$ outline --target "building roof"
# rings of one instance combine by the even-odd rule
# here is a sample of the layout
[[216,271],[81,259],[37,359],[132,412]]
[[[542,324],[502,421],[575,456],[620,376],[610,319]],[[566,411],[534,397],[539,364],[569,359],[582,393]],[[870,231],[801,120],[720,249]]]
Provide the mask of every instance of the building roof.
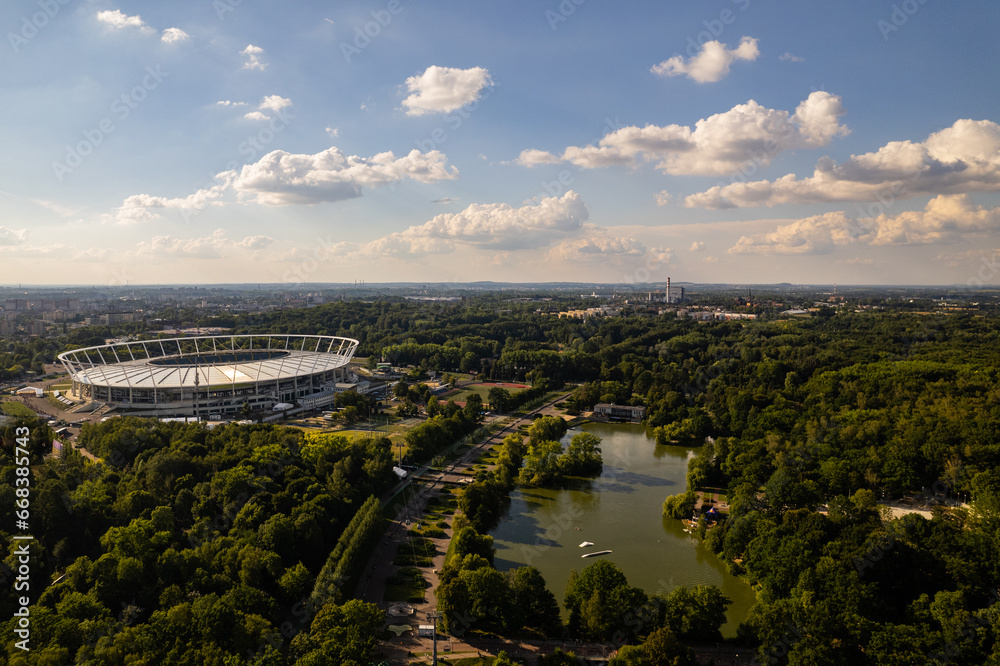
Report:
[[275,335],[246,335],[242,336],[211,336],[137,341],[94,347],[62,353],[59,357],[75,381],[95,385],[139,389],[162,389],[227,387],[285,380],[344,367],[350,362],[358,343],[352,339],[329,336]]

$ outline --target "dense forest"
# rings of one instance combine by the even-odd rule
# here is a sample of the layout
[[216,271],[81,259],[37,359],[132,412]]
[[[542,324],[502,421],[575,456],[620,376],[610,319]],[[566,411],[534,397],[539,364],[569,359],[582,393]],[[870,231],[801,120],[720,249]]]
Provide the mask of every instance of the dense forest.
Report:
[[[756,586],[757,602],[739,632],[739,642],[757,650],[763,663],[826,664],[1000,663],[1000,383],[1000,321],[990,316],[826,309],[821,316],[736,322],[697,322],[667,313],[576,320],[535,312],[535,305],[470,300],[462,303],[349,302],[235,318],[236,332],[285,332],[347,335],[362,340],[358,355],[447,372],[478,370],[483,376],[530,382],[538,395],[552,387],[577,384],[565,407],[576,414],[602,401],[642,405],[658,441],[696,448],[688,473],[688,489],[721,488],[731,512],[704,536],[726,565]],[[93,466],[72,455],[36,467],[32,495],[36,580],[62,576],[39,593],[33,611],[39,638],[31,660],[126,662],[129,655],[148,654],[148,662],[219,663],[250,651],[260,663],[323,663],[344,624],[377,625],[378,613],[338,593],[353,567],[330,555],[358,552],[372,526],[359,511],[393,481],[387,440],[314,439],[281,427],[231,426],[211,431],[193,426],[120,419],[86,429],[81,440],[107,463]],[[503,464],[476,479],[462,499],[468,524],[441,580],[452,589],[452,606],[464,613],[487,613],[497,627],[564,631],[549,624],[553,600],[531,570],[505,576],[493,568],[488,532],[516,480],[548,484],[563,464],[554,450],[508,439],[497,453]],[[623,632],[635,650],[625,650],[622,663],[645,663],[643,655],[691,636],[665,610],[626,626],[624,618],[650,602],[607,570],[599,587],[574,581],[565,601],[572,614],[569,631],[597,638]],[[442,405],[439,414],[410,436],[413,458],[428,458],[477,427],[477,415]],[[13,435],[4,430],[0,511],[3,530],[13,523]],[[907,497],[936,505],[929,519],[913,513],[894,520],[880,504]],[[701,591],[672,605],[716,614],[723,601]],[[578,461],[594,458],[594,442],[579,442]],[[689,495],[672,500],[680,515],[689,511]],[[474,592],[487,583],[498,597]]]
[[[288,658],[306,664],[351,663],[371,650],[383,617],[376,607],[352,600],[353,578],[369,552],[362,541],[383,531],[378,495],[394,482],[388,439],[350,440],[342,436],[309,436],[283,427],[234,425],[208,430],[195,424],[159,423],[147,419],[123,418],[84,427],[80,442],[106,461],[94,466],[74,452],[34,467],[31,528],[32,594],[30,653],[13,647],[13,620],[4,620],[5,651],[11,663],[164,663],[209,664],[250,663],[283,664]],[[4,432],[0,519],[5,528],[14,524],[13,433]],[[4,618],[13,617],[14,599],[4,594],[0,606]],[[33,443],[32,457],[39,461],[46,445],[44,437]],[[11,550],[4,557],[5,573],[18,567]],[[30,423],[32,433],[45,433],[44,423]]]

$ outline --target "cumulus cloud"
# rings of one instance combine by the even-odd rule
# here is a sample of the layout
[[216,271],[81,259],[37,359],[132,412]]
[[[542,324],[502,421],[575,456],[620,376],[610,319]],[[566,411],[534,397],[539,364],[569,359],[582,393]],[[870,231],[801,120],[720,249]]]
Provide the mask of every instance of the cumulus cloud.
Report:
[[659,263],[669,263],[672,257],[671,248],[649,247],[644,242],[633,237],[624,237],[612,236],[604,229],[598,229],[584,237],[564,240],[550,250],[547,255],[550,259],[575,263],[584,262],[615,262],[632,261],[642,266],[649,262],[645,259],[652,259]]
[[263,71],[268,65],[261,60],[261,56],[264,52],[263,48],[250,44],[246,48],[239,52],[246,57],[243,67],[243,69]]
[[872,245],[905,245],[955,242],[965,237],[1000,231],[1000,208],[986,209],[972,204],[966,195],[939,195],[928,202],[923,210],[908,211],[892,216],[884,214],[871,218],[855,218],[842,211],[831,212],[794,221],[763,235],[741,237],[729,253],[826,254],[836,247],[862,243]]
[[760,55],[756,39],[744,35],[736,48],[728,49],[727,45],[715,40],[704,43],[699,53],[686,62],[682,56],[677,55],[652,67],[650,71],[661,76],[677,76],[684,75],[700,83],[719,81],[728,74],[732,63],[737,60],[753,61]]
[[492,83],[490,75],[486,69],[479,67],[463,69],[434,66],[429,66],[423,74],[407,78],[405,84],[410,95],[401,103],[407,108],[407,115],[422,115],[430,113],[443,113],[457,109],[478,99],[483,88]]
[[164,30],[161,37],[162,42],[170,44],[190,40],[190,35],[181,29],[172,27]]
[[120,224],[134,224],[149,221],[159,217],[158,210],[177,210],[185,212],[190,212],[200,210],[212,205],[222,205],[221,199],[230,185],[233,176],[233,172],[225,172],[215,177],[221,182],[211,187],[202,189],[186,197],[170,198],[153,196],[148,194],[138,194],[127,197],[115,212],[115,220]]
[[[838,121],[844,113],[840,97],[824,91],[816,91],[798,105],[794,113],[764,107],[752,100],[734,107],[728,111],[697,121],[694,128],[674,124],[665,126],[625,127],[606,134],[596,146],[569,146],[560,158],[584,169],[635,164],[639,159],[657,162],[656,168],[671,175],[714,175],[731,173],[743,167],[748,160],[764,166],[780,153],[788,150],[824,146],[837,136],[847,134],[849,130]],[[523,151],[518,163],[530,164],[550,161],[544,151]]]
[[101,22],[115,29],[134,28],[138,28],[143,34],[151,34],[157,32],[144,22],[139,15],[129,16],[118,10],[106,10],[97,13],[97,19]]
[[571,190],[561,197],[544,198],[516,208],[504,203],[472,204],[459,213],[441,214],[424,223],[373,241],[362,248],[362,253],[371,256],[415,256],[450,252],[460,247],[489,249],[498,251],[544,247],[554,240],[579,231],[590,214],[576,191]]
[[26,241],[30,233],[28,229],[15,230],[4,226],[0,226],[0,246],[13,246],[22,244]]
[[795,55],[790,52],[786,52],[780,56],[779,55],[779,60],[783,61],[796,62],[804,62],[805,59],[801,57]]
[[235,106],[233,107],[243,106],[247,106],[247,102],[236,102],[229,100],[221,100],[216,102],[216,105],[226,107]]
[[273,239],[264,235],[249,236],[239,241],[230,240],[223,229],[217,229],[211,235],[200,238],[177,238],[170,235],[155,236],[149,241],[141,241],[133,252],[126,253],[126,259],[136,259],[156,257],[215,259],[221,258],[239,251],[264,249],[272,243]]
[[274,112],[278,112],[282,109],[291,106],[292,104],[291,100],[277,95],[269,95],[264,98],[260,104],[259,108],[263,110],[269,110]]
[[338,201],[361,196],[362,187],[375,187],[408,178],[424,183],[458,178],[457,169],[447,167],[445,154],[435,150],[423,153],[415,149],[406,155],[398,158],[391,152],[380,153],[370,158],[345,156],[336,146],[312,155],[288,153],[278,150],[267,154],[254,164],[244,165],[233,181],[233,188],[242,195],[252,195],[258,203],[269,205],[312,204],[328,201]]
[[697,252],[704,251],[705,247],[705,242],[695,241],[689,248],[691,252]]
[[685,206],[719,209],[791,203],[815,203],[853,201],[896,200],[929,194],[1000,190],[1000,125],[991,121],[962,119],[957,121],[950,127],[930,135],[923,142],[891,141],[875,152],[852,156],[839,165],[827,156],[819,160],[812,176],[800,179],[792,173],[772,181],[734,182],[688,196],[685,200]]
[[271,114],[281,115],[282,110],[293,105],[289,98],[284,98],[278,95],[270,95],[263,98],[256,110],[246,113],[243,117],[248,120],[255,121],[269,120]]
[[655,194],[655,200],[657,206],[664,206],[668,204],[671,198],[671,196],[667,190],[661,190]]
[[334,202],[361,196],[363,187],[375,187],[406,179],[427,183],[458,178],[458,169],[446,166],[447,158],[439,151],[421,152],[416,149],[397,159],[392,152],[380,153],[372,157],[346,156],[335,146],[315,154],[295,154],[277,150],[263,156],[258,162],[216,175],[217,184],[181,198],[170,198],[141,194],[129,196],[115,212],[118,223],[127,224],[147,221],[159,217],[158,210],[167,209],[190,211],[226,204],[225,196],[233,191],[240,200],[273,206]]
[[546,151],[535,149],[527,149],[522,151],[515,161],[518,165],[529,167],[544,164],[552,164],[561,162],[559,158]]
[[329,137],[334,138],[339,137],[339,129],[331,127],[326,127],[325,130]]

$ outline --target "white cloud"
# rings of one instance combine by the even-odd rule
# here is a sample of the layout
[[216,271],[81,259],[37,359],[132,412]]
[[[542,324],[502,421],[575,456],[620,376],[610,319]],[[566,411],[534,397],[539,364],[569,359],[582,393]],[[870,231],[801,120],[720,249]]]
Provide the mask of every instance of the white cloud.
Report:
[[528,203],[516,208],[504,203],[472,204],[459,213],[439,214],[424,224],[412,226],[401,232],[394,233],[367,244],[362,250],[363,254],[371,256],[417,256],[454,251],[460,247],[471,247],[495,250],[531,249],[545,246],[554,240],[579,231],[590,214],[577,193],[571,190],[561,197],[544,198],[539,201]]
[[144,34],[151,34],[156,32],[153,28],[147,25],[138,15],[134,16],[129,16],[118,10],[106,10],[97,13],[97,19],[101,22],[115,29],[132,28],[137,28]]
[[696,241],[692,243],[691,248],[689,248],[691,252],[697,252],[704,251],[705,247],[705,242]]
[[546,151],[535,149],[524,149],[515,161],[520,166],[530,167],[543,164],[552,164],[561,162],[559,158]]
[[580,238],[564,240],[550,250],[547,255],[549,259],[576,263],[581,262],[595,262],[602,263],[610,261],[620,264],[630,261],[642,267],[647,263],[645,259],[650,258],[659,263],[668,263],[672,258],[671,248],[648,247],[644,242],[633,237],[621,237],[609,235],[607,230],[598,228],[590,234]]
[[334,138],[339,137],[339,129],[331,127],[326,127],[325,130],[329,137]]
[[923,210],[906,211],[894,216],[883,214],[873,218],[854,218],[841,210],[802,219],[777,227],[774,231],[756,236],[743,236],[728,252],[734,253],[824,254],[832,251],[835,247],[863,243],[871,245],[910,245],[954,242],[961,239],[1000,231],[1000,207],[988,209],[973,205],[966,195],[939,195],[928,202]]
[[270,95],[263,98],[256,110],[246,113],[243,117],[248,120],[255,121],[260,121],[267,120],[271,117],[267,113],[272,113],[281,116],[282,109],[292,106],[292,102],[289,98],[284,98],[278,95]]
[[796,62],[804,62],[805,59],[801,57],[795,55],[790,52],[786,52],[780,56],[779,55],[779,60],[783,61]]
[[199,238],[176,238],[170,235],[155,236],[149,241],[140,241],[134,251],[126,253],[125,259],[146,259],[155,257],[184,258],[217,259],[243,251],[252,251],[266,248],[274,241],[271,237],[259,235],[246,237],[239,241],[230,240],[223,229],[217,229],[210,236]]
[[[844,112],[840,98],[824,91],[816,91],[798,105],[794,113],[764,107],[752,100],[719,114],[697,121],[694,128],[674,124],[665,126],[648,125],[644,127],[628,126],[609,133],[602,138],[597,146],[567,147],[560,158],[583,168],[632,165],[639,159],[657,161],[656,168],[671,175],[711,175],[731,173],[749,163],[765,166],[781,152],[801,148],[810,148],[825,145],[838,135],[847,134],[849,130],[838,122]],[[527,163],[542,160],[547,153],[529,150],[521,153]]]
[[655,201],[657,206],[664,206],[668,204],[671,198],[670,193],[666,190],[661,190],[655,194]]
[[288,98],[284,98],[278,95],[269,95],[264,98],[258,108],[262,110],[269,110],[277,113],[282,109],[292,105],[292,101]]
[[216,102],[216,105],[226,107],[234,106],[235,107],[243,106],[247,106],[247,102],[236,102],[229,100],[221,100]]
[[239,53],[245,56],[246,60],[243,66],[243,69],[263,71],[267,67],[266,63],[262,62],[260,58],[264,51],[263,48],[250,44]]
[[161,41],[169,44],[181,42],[190,40],[190,35],[181,29],[172,27],[164,30],[161,37]]
[[361,196],[362,187],[375,187],[407,178],[425,183],[458,178],[457,168],[446,166],[447,157],[439,151],[421,152],[415,149],[405,156],[396,158],[392,152],[382,152],[370,158],[346,156],[337,148],[332,147],[315,154],[293,154],[278,150],[267,154],[254,164],[244,165],[233,181],[233,187],[240,195],[252,195],[258,203],[269,205],[312,204],[328,201],[332,202]]
[[339,149],[332,147],[315,154],[293,154],[278,150],[264,155],[258,162],[245,165],[240,169],[221,173],[215,177],[218,184],[181,198],[168,198],[142,194],[129,196],[116,211],[115,218],[119,223],[128,224],[147,221],[158,217],[157,209],[192,211],[225,204],[223,197],[229,192],[234,192],[240,200],[248,200],[265,205],[277,206],[339,201],[361,196],[363,187],[374,187],[405,179],[426,183],[458,178],[458,170],[447,166],[447,157],[437,150],[423,153],[415,149],[399,159],[390,152],[380,153],[370,158],[343,155]]
[[661,76],[674,76],[685,75],[700,83],[719,81],[729,73],[731,63],[737,60],[753,61],[760,55],[756,39],[744,35],[736,49],[728,49],[727,45],[715,40],[704,43],[699,53],[686,62],[682,56],[677,55],[652,67],[650,71]]
[[124,200],[122,204],[115,212],[115,220],[120,224],[134,224],[148,221],[160,217],[156,210],[177,210],[189,212],[203,209],[209,206],[222,204],[221,199],[229,187],[234,174],[233,172],[225,172],[215,177],[220,183],[209,188],[201,189],[187,197],[171,198],[159,197],[146,194],[131,195]]
[[26,241],[30,233],[28,229],[15,230],[4,226],[0,226],[0,246],[13,246],[22,244]]
[[479,67],[464,70],[455,68],[429,66],[422,75],[408,77],[405,84],[410,95],[401,103],[407,108],[406,115],[421,115],[429,113],[443,113],[457,109],[478,99],[482,89],[492,83],[489,73],[486,69]]
[[875,152],[852,156],[839,165],[827,156],[819,160],[812,176],[800,179],[791,173],[772,181],[737,182],[727,185],[719,185],[685,198],[685,206],[718,209],[792,203],[812,203],[854,201],[895,200],[929,194],[1000,190],[1000,125],[988,120],[977,121],[965,119],[956,121],[951,127],[932,134],[924,142],[898,141],[890,142]]

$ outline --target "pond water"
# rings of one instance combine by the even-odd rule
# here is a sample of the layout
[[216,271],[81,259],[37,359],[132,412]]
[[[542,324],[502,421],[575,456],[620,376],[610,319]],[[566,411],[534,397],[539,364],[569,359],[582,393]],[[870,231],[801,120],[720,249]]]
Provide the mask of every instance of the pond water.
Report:
[[[754,591],[743,581],[727,573],[721,561],[699,541],[683,531],[682,522],[662,517],[662,503],[666,496],[685,491],[688,459],[693,455],[689,448],[657,445],[642,425],[589,423],[581,428],[602,438],[603,472],[599,478],[578,481],[569,489],[518,488],[511,493],[511,505],[500,525],[493,532],[497,568],[502,571],[529,564],[538,568],[561,605],[571,570],[580,570],[600,558],[580,558],[588,551],[612,550],[610,554],[599,556],[613,561],[623,571],[631,585],[644,589],[649,595],[666,593],[678,585],[716,584],[732,601],[722,633],[732,637],[754,601]],[[578,547],[584,541],[594,542],[592,547]],[[572,429],[564,441],[581,432]]]

